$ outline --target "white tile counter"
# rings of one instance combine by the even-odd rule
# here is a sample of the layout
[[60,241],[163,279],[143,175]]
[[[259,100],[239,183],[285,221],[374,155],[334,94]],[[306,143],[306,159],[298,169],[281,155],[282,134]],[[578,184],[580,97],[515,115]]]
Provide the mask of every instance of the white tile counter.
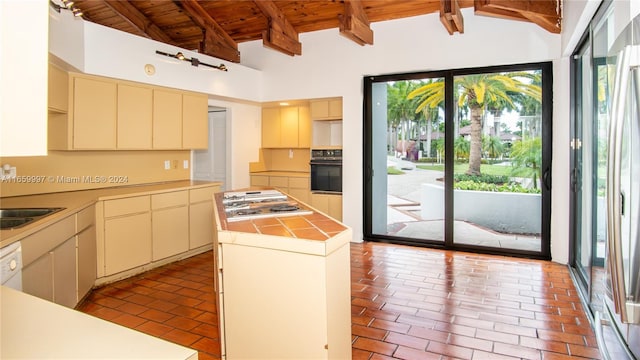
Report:
[[114,324],[3,286],[0,289],[0,358],[5,359],[153,359],[198,360],[197,351]]

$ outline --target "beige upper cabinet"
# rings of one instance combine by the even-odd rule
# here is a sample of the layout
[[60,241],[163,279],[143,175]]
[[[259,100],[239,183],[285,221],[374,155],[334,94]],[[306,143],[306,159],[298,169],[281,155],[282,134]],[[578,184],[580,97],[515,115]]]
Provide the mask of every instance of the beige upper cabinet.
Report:
[[163,90],[159,89],[154,89],[153,94],[153,149],[176,149],[182,147],[182,94],[176,91]]
[[125,84],[118,84],[117,132],[117,149],[130,149],[134,150],[151,148],[152,144],[153,96],[152,88]]
[[116,148],[117,85],[113,81],[90,78],[75,77],[73,80],[73,110],[72,114],[73,122],[73,148],[84,150],[111,150]]
[[262,119],[262,148],[309,148],[311,140],[311,123],[309,113],[309,108],[304,106],[298,107],[292,107],[270,108],[263,108]]
[[289,148],[298,148],[299,138],[298,113],[298,107],[285,107],[280,109],[280,116],[281,136],[280,147]]
[[[206,149],[208,145],[208,110],[207,96],[202,94],[89,75],[65,72],[50,65],[53,70],[49,80],[50,106],[48,128],[48,146],[50,150],[147,150]],[[65,75],[68,79],[70,101],[64,100],[62,95],[65,91]],[[64,110],[64,102],[69,102],[70,107],[68,116]]]
[[316,120],[335,120],[342,119],[342,99],[331,99],[327,100],[315,100],[310,102],[311,119]]
[[262,148],[275,148],[280,147],[281,141],[280,108],[265,108],[262,112]]
[[49,111],[64,113],[68,113],[69,90],[68,73],[53,65],[49,64],[48,83],[48,107]]
[[298,107],[298,148],[311,148],[311,124],[310,111],[309,107]]
[[208,145],[208,99],[206,95],[202,94],[191,94],[183,93],[182,116],[182,147],[188,149],[206,149]]

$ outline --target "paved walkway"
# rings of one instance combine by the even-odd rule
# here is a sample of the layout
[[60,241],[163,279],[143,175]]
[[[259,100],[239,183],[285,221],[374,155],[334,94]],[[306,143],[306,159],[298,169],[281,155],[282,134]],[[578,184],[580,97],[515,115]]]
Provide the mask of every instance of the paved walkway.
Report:
[[[416,168],[414,163],[394,158],[388,157],[388,166],[393,166],[404,171],[404,175],[388,175],[387,215],[388,235],[443,241],[444,237],[444,220],[438,220],[425,221],[421,219],[420,214],[421,189],[420,185],[424,183],[434,183],[443,184],[435,179],[443,177],[443,173],[439,171],[424,170]],[[455,220],[454,223],[455,243],[523,250],[540,251],[540,237],[515,234],[503,234],[468,222]]]

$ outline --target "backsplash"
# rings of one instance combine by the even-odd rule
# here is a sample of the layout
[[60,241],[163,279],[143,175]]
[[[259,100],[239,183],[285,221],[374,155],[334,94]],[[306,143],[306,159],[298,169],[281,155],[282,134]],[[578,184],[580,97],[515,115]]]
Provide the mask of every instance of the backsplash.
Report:
[[[4,197],[45,193],[91,189],[190,179],[190,150],[170,151],[49,151],[48,156],[34,157],[8,157],[0,158],[0,164],[9,164],[16,169],[17,177],[13,180],[3,180],[0,184],[0,196]],[[170,170],[165,170],[165,161],[169,161]],[[188,163],[188,168],[184,168],[185,159]]]

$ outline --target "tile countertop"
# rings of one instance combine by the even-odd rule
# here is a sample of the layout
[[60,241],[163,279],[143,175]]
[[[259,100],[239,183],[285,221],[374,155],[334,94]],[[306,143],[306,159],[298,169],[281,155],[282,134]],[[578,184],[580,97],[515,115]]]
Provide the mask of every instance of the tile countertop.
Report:
[[0,247],[3,247],[34,233],[67,216],[94,204],[98,201],[116,199],[130,196],[134,194],[138,196],[171,191],[176,191],[222,184],[218,182],[183,180],[159,183],[88,190],[31,195],[0,198],[0,208],[35,208],[60,207],[64,209],[23,227],[12,229],[0,230]]
[[[312,210],[314,212],[308,215],[278,216],[266,218],[251,219],[240,221],[228,222],[222,201],[224,193],[218,193],[214,196],[216,200],[215,213],[219,234],[219,243],[228,243],[241,244],[284,250],[326,255],[345,243],[350,241],[352,232],[350,228],[338,221],[301,202],[294,198],[289,197],[290,200],[297,201],[301,208]],[[243,189],[231,191],[245,191],[249,189]],[[253,190],[265,188],[250,188]]]
[[0,358],[9,359],[152,359],[198,360],[198,352],[194,350],[82,313],[0,285],[0,314],[3,330],[0,335],[1,344]]

